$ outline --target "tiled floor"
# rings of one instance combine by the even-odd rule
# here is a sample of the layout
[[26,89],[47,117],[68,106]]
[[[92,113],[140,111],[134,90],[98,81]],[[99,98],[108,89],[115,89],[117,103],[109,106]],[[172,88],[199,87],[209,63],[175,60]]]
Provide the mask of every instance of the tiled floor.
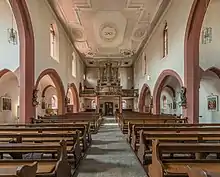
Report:
[[76,174],[77,177],[145,177],[147,176],[130,147],[127,143],[125,137],[121,132],[118,126],[112,117],[105,117],[104,123],[99,130],[98,134],[93,135],[93,140],[91,148],[88,150],[88,154],[84,160],[82,161]]

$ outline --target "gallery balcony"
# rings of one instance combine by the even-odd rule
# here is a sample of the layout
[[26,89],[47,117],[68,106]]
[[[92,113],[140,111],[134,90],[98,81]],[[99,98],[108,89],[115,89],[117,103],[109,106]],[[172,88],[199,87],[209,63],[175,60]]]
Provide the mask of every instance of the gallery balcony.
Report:
[[138,89],[122,89],[122,91],[121,96],[124,97],[138,97]]
[[79,92],[81,93],[79,94],[81,98],[82,97],[95,97],[96,95],[95,89],[93,88],[88,88],[90,89],[85,89]]

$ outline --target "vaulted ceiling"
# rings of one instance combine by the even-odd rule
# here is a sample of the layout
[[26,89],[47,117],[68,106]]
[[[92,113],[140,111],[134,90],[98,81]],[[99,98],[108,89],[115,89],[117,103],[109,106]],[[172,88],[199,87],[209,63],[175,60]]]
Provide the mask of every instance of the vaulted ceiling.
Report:
[[82,58],[88,66],[97,66],[101,61],[110,60],[117,63],[121,66],[131,66],[134,60],[140,52],[152,31],[171,0],[48,0],[49,4],[52,8],[80,54]]

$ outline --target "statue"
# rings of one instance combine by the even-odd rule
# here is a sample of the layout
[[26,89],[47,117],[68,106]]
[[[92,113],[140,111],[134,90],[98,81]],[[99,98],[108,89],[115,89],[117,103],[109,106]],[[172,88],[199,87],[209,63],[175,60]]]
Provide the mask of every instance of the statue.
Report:
[[180,102],[180,106],[181,106],[185,107],[187,102],[186,99],[186,88],[185,87],[181,87],[180,95],[181,101]]

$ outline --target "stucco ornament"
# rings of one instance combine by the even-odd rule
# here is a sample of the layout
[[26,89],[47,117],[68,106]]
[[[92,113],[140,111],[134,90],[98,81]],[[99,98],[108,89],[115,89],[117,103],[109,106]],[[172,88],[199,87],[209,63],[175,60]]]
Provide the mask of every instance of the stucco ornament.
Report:
[[116,38],[117,34],[117,30],[116,25],[111,23],[109,23],[101,25],[99,35],[100,33],[100,37],[105,41],[109,41],[110,42],[114,40]]

